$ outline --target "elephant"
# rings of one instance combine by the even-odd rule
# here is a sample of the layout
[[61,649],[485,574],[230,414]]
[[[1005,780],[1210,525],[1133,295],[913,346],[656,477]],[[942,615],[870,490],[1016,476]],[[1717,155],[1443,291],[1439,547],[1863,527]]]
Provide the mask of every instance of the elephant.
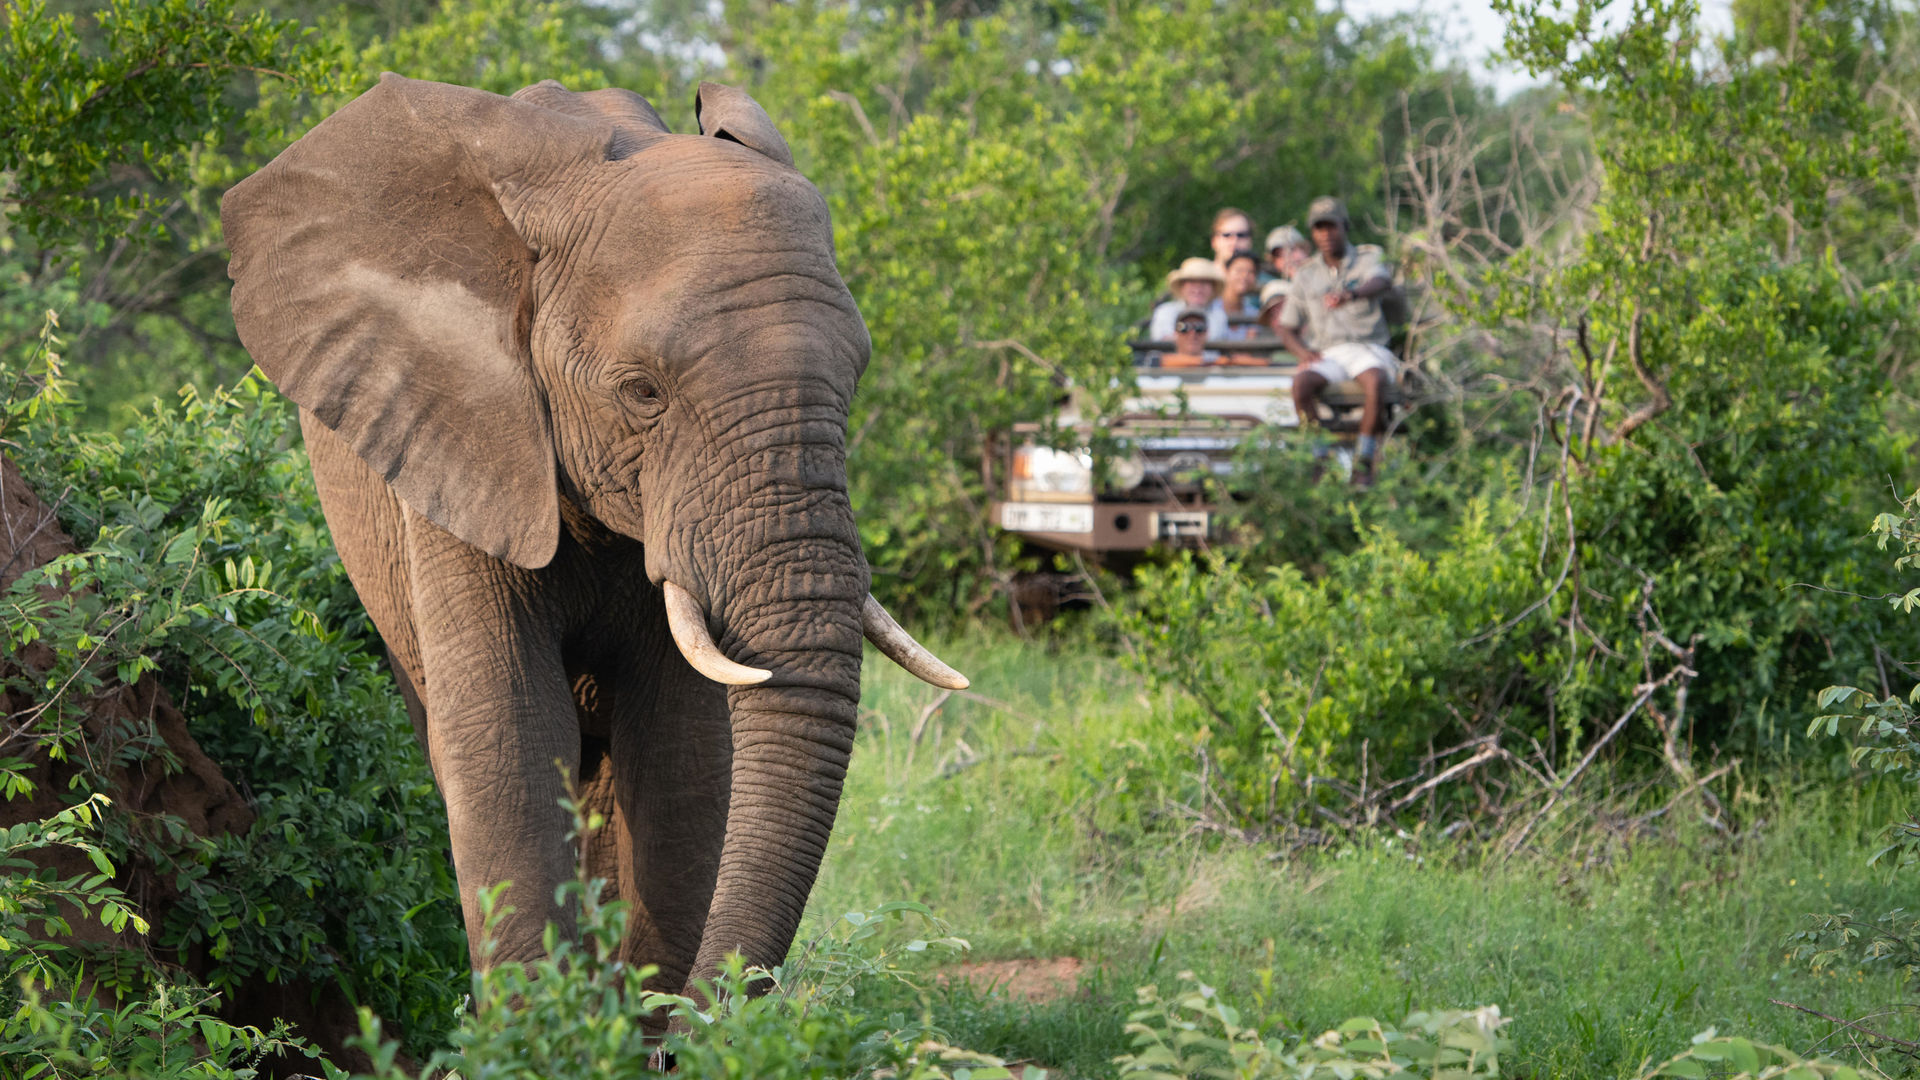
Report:
[[[849,497],[845,442],[850,403],[872,348],[865,324],[836,267],[829,210],[766,112],[742,90],[704,82],[694,98],[699,134],[673,134],[644,97],[616,88],[577,93],[549,80],[507,96],[387,74],[225,195],[222,206],[237,332],[258,366],[296,406],[320,499],[341,562],[380,636],[446,806],[452,854],[474,964],[538,959],[547,923],[571,925],[555,894],[579,866],[563,797],[588,767],[610,777],[612,863],[619,896],[631,905],[620,957],[660,969],[652,985],[672,991],[717,974],[731,953],[767,967],[786,958],[828,842],[853,744],[864,640],[924,680],[958,690],[968,681],[909,637],[875,600]],[[481,892],[505,883],[510,907],[483,951]]]

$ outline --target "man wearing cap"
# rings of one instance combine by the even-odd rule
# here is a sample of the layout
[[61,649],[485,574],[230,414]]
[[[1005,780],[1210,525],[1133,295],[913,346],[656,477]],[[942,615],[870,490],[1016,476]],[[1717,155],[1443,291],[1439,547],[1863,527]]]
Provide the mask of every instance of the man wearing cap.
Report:
[[[1294,273],[1289,298],[1277,316],[1275,328],[1284,345],[1300,362],[1291,387],[1297,413],[1305,420],[1317,417],[1318,394],[1331,382],[1357,381],[1365,395],[1353,480],[1359,486],[1371,485],[1379,436],[1384,430],[1381,402],[1384,385],[1397,376],[1397,361],[1387,347],[1390,331],[1378,299],[1392,288],[1392,272],[1378,247],[1348,243],[1348,215],[1339,200],[1324,196],[1313,201],[1307,219],[1318,256],[1308,260]],[[1324,457],[1328,447],[1323,443],[1315,448],[1316,457]]]
[[1291,225],[1281,225],[1268,232],[1265,247],[1273,270],[1279,279],[1290,280],[1299,267],[1305,263],[1314,253],[1313,245],[1300,231]]
[[1212,340],[1225,339],[1228,328],[1228,316],[1218,298],[1225,284],[1225,275],[1210,259],[1194,257],[1184,260],[1180,266],[1168,275],[1167,285],[1174,298],[1157,306],[1152,313],[1149,326],[1149,337],[1156,341],[1173,341],[1176,317],[1179,311],[1188,306],[1205,309],[1208,320],[1208,338]]

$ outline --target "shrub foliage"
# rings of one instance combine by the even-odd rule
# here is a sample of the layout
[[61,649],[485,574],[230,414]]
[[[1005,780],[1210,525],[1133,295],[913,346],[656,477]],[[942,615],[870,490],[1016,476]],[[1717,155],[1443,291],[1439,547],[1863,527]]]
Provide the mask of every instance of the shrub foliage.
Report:
[[[1550,777],[1576,766],[1633,720],[1625,740],[1652,740],[1681,780],[1691,782],[1695,747],[1745,755],[1777,752],[1820,686],[1881,670],[1893,624],[1846,597],[1870,576],[1855,509],[1904,468],[1905,439],[1889,429],[1889,333],[1911,324],[1919,297],[1908,275],[1864,260],[1847,213],[1883,213],[1888,178],[1913,171],[1912,147],[1868,101],[1866,88],[1836,70],[1831,24],[1809,25],[1800,59],[1712,49],[1690,4],[1653,0],[1616,29],[1599,28],[1594,8],[1507,4],[1510,49],[1534,71],[1559,80],[1570,107],[1590,109],[1600,178],[1592,226],[1558,249],[1542,245],[1463,273],[1461,261],[1423,284],[1511,359],[1501,379],[1524,384],[1534,411],[1506,433],[1514,450],[1470,447],[1464,467],[1443,458],[1346,505],[1312,485],[1293,450],[1250,447],[1253,482],[1289,481],[1307,491],[1258,490],[1240,515],[1253,552],[1293,562],[1271,570],[1246,561],[1183,562],[1145,574],[1134,611],[1121,620],[1149,677],[1188,689],[1199,739],[1217,745],[1215,790],[1231,790],[1242,825],[1289,808],[1303,769],[1353,782],[1438,769],[1432,752],[1498,736]],[[1498,432],[1508,414],[1482,409],[1470,422]]]
[[155,754],[151,735],[133,730],[90,744],[84,730],[88,700],[104,684],[154,673],[190,718],[190,731],[228,775],[243,780],[258,820],[243,836],[196,837],[179,821],[104,814],[98,844],[107,859],[151,866],[176,894],[149,938],[159,958],[205,952],[210,986],[228,991],[254,979],[333,987],[402,1025],[408,1036],[430,1046],[451,1023],[465,950],[446,849],[444,813],[371,629],[332,550],[302,452],[287,445],[295,431],[290,407],[256,380],[204,397],[188,390],[175,408],[157,408],[117,436],[72,427],[56,353],[28,377],[7,369],[0,382],[35,391],[9,408],[18,420],[6,430],[24,471],[40,491],[60,492],[60,520],[84,549],[23,576],[9,592],[4,627],[10,654],[37,643],[54,658],[44,671],[25,664],[10,686],[38,703],[1,765],[12,794],[30,791],[29,748],[79,765],[66,798],[79,802],[109,793],[111,766]]

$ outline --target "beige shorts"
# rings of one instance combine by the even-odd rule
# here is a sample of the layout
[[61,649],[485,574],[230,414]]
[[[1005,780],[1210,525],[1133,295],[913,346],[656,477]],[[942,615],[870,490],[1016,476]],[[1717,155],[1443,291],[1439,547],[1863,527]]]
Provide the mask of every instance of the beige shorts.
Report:
[[1397,378],[1398,366],[1396,358],[1386,347],[1374,344],[1349,342],[1330,346],[1320,351],[1321,359],[1308,367],[1307,371],[1320,375],[1331,383],[1354,381],[1363,371],[1380,369],[1389,382]]

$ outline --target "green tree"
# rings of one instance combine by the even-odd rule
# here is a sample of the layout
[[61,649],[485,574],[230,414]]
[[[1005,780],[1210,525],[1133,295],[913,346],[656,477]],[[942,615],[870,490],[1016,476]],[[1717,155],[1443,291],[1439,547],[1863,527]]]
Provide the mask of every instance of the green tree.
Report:
[[[1860,574],[1850,507],[1902,467],[1900,440],[1884,426],[1886,330],[1913,318],[1916,293],[1903,279],[1861,286],[1825,231],[1853,191],[1870,191],[1910,167],[1910,148],[1838,66],[1840,53],[1817,21],[1805,21],[1799,60],[1719,52],[1699,33],[1696,7],[1686,0],[1639,0],[1619,31],[1599,30],[1599,4],[1580,3],[1564,16],[1506,0],[1496,6],[1512,17],[1507,48],[1535,72],[1552,75],[1592,116],[1606,188],[1575,257],[1538,279],[1493,274],[1483,301],[1500,318],[1544,321],[1567,346],[1558,369],[1570,424],[1572,523],[1551,542],[1568,550],[1573,571],[1553,610],[1593,642],[1575,648],[1590,658],[1636,635],[1634,599],[1646,588],[1674,638],[1699,635],[1701,735],[1724,740],[1770,700],[1794,706],[1835,673],[1870,663],[1877,620],[1858,618],[1829,594],[1788,588],[1797,581],[1849,588]],[[1616,697],[1638,673],[1621,672],[1606,693]]]
[[189,167],[190,149],[209,134],[238,127],[248,114],[229,92],[237,75],[298,81],[318,77],[322,57],[299,24],[240,13],[234,0],[116,0],[91,16],[101,42],[90,48],[74,14],[49,13],[44,0],[24,0],[11,8],[0,50],[0,78],[12,91],[0,100],[0,170],[10,178],[5,197],[7,221],[43,244],[79,242],[96,246],[113,233],[157,230],[161,196],[142,181],[183,179]]
[[[1452,339],[1493,353],[1506,397],[1529,403],[1525,424],[1506,427],[1494,408],[1473,417],[1519,448],[1464,439],[1387,489],[1356,501],[1350,537],[1266,525],[1293,515],[1336,512],[1322,491],[1294,498],[1285,487],[1250,500],[1264,551],[1283,551],[1322,580],[1221,569],[1225,582],[1176,568],[1151,578],[1130,627],[1144,668],[1188,689],[1202,736],[1228,776],[1217,783],[1253,821],[1299,809],[1269,795],[1286,762],[1314,760],[1355,775],[1369,746],[1376,777],[1416,770],[1419,750],[1516,729],[1538,741],[1542,776],[1559,776],[1602,740],[1651,738],[1669,768],[1691,781],[1696,745],[1750,752],[1781,746],[1789,718],[1825,684],[1877,675],[1896,626],[1845,598],[1867,575],[1857,514],[1889,476],[1905,478],[1907,437],[1888,426],[1889,371],[1905,366],[1920,290],[1835,222],[1887,206],[1886,184],[1913,171],[1912,147],[1805,22],[1803,60],[1717,51],[1687,0],[1643,0],[1606,28],[1594,3],[1563,10],[1512,1],[1509,50],[1558,82],[1566,110],[1587,122],[1598,176],[1582,222],[1514,223],[1539,241],[1515,248],[1490,228],[1448,239],[1460,216],[1404,238],[1426,285],[1468,333]],[[1497,526],[1438,528],[1473,499],[1483,493]],[[1268,452],[1254,476],[1304,483],[1297,461]],[[1380,575],[1380,553],[1406,547],[1426,558]],[[1416,610],[1375,618],[1408,596],[1432,596]],[[1457,576],[1496,593],[1448,590]],[[1482,257],[1444,260],[1464,243]]]
[[1200,247],[1215,200],[1245,197],[1256,208],[1296,207],[1327,189],[1366,196],[1378,176],[1379,132],[1397,90],[1423,76],[1426,58],[1407,37],[1384,31],[1346,35],[1345,24],[1303,2],[1276,4],[1120,4],[1083,18],[1049,8],[1010,7],[976,18],[948,18],[932,7],[847,8],[808,3],[769,9],[730,48],[730,61],[782,124],[801,166],[831,201],[842,270],[872,330],[876,361],[863,382],[852,420],[850,471],[877,587],[888,602],[924,612],[979,609],[1011,569],[1012,543],[986,525],[994,436],[1019,421],[1045,421],[1071,393],[1083,415],[1098,415],[1118,404],[1131,368],[1121,340],[1158,291],[1163,260]]
[[224,310],[224,266],[213,225],[219,195],[198,177],[203,149],[284,140],[284,132],[249,104],[262,85],[298,93],[329,78],[328,54],[313,33],[295,23],[241,10],[232,0],[119,0],[81,12],[51,10],[43,0],[9,6],[0,47],[0,141],[0,209],[7,223],[0,237],[0,350],[15,356],[32,341],[46,308],[64,311],[76,360],[88,369],[88,397],[117,397],[139,388],[170,394],[185,378],[222,374],[235,379],[249,367]]

